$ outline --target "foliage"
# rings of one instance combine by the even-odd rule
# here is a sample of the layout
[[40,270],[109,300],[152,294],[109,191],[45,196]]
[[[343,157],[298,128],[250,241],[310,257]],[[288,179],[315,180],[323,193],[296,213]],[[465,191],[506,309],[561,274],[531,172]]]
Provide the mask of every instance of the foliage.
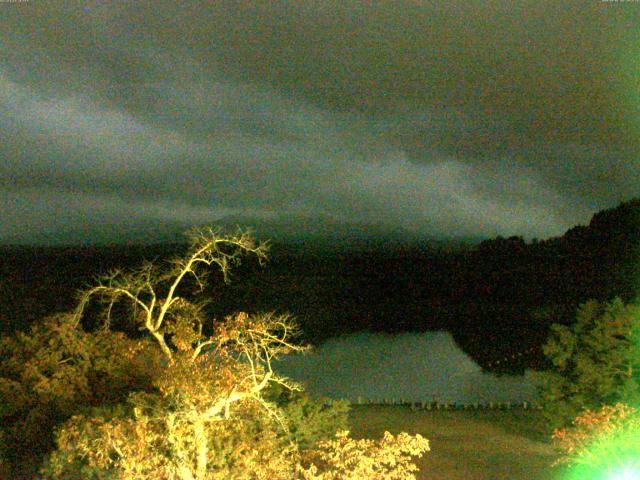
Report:
[[[292,477],[291,447],[278,437],[276,427],[259,411],[244,410],[245,415],[253,412],[256,416],[242,415],[219,422],[196,422],[167,398],[159,395],[142,393],[132,396],[124,409],[113,412],[101,412],[97,410],[86,416],[80,415],[72,417],[58,432],[57,440],[59,448],[52,454],[42,472],[45,478],[63,479],[68,480],[86,478],[93,480],[103,479],[160,478],[193,479],[260,478],[286,479]],[[206,468],[198,470],[204,460]],[[207,459],[199,458],[202,453]],[[263,422],[255,422],[256,417]]]
[[[90,478],[100,479],[108,472],[110,478],[152,478],[161,477],[187,479],[221,478],[292,478],[299,446],[294,441],[299,437],[303,445],[321,436],[324,431],[319,423],[324,420],[332,421],[327,427],[333,426],[333,419],[344,417],[344,408],[333,412],[329,407],[320,408],[311,401],[298,400],[299,404],[284,404],[282,409],[262,393],[271,381],[290,389],[297,386],[271,372],[270,358],[282,349],[295,349],[300,347],[286,347],[286,333],[294,331],[287,318],[270,315],[250,316],[240,313],[217,325],[214,350],[194,358],[192,349],[174,351],[171,361],[164,366],[154,380],[155,390],[149,393],[137,392],[130,396],[126,408],[115,415],[106,415],[99,410],[87,415],[75,415],[58,430],[57,448],[42,472],[45,477],[57,479]],[[297,412],[298,416],[289,421],[287,412]],[[295,428],[295,434],[289,434],[289,425]]]
[[420,457],[426,452],[430,450],[428,440],[418,434],[413,436],[404,433],[394,436],[386,431],[382,440],[376,441],[366,439],[356,440],[348,437],[348,431],[338,431],[334,439],[319,442],[317,450],[313,450],[305,453],[302,464],[298,470],[303,480],[358,480],[362,479],[381,480],[412,480],[416,478],[414,474],[418,469],[411,459],[415,456]]
[[[79,472],[109,472],[112,478],[166,477],[183,479],[229,478],[260,472],[272,477],[279,471],[285,472],[280,457],[294,454],[295,445],[279,435],[276,426],[283,432],[287,432],[287,425],[277,406],[267,400],[262,393],[273,382],[295,390],[297,385],[275,374],[271,367],[272,358],[302,349],[289,341],[297,332],[289,316],[269,314],[251,316],[243,313],[227,317],[223,322],[208,321],[203,314],[203,302],[194,301],[183,293],[188,279],[200,290],[204,287],[208,271],[204,267],[217,266],[227,280],[231,266],[238,264],[241,254],[253,253],[261,260],[266,258],[266,245],[256,244],[248,234],[225,236],[209,229],[191,232],[191,245],[184,257],[176,258],[163,268],[150,263],[133,272],[116,271],[101,279],[98,284],[82,294],[75,316],[79,323],[88,304],[96,297],[103,302],[106,326],[110,325],[112,312],[123,304],[129,308],[131,320],[151,336],[165,359],[153,378],[154,392],[133,394],[128,398],[128,407],[117,415],[77,415],[60,428],[57,435],[58,450],[52,455],[42,473],[52,478],[71,478]],[[234,455],[229,446],[236,446]]]
[[562,452],[558,463],[568,464],[571,468],[571,478],[589,479],[594,478],[613,478],[622,472],[634,473],[634,479],[640,474],[640,414],[637,409],[622,403],[618,403],[614,406],[605,405],[596,411],[586,410],[574,419],[571,427],[554,430],[553,438]]
[[[411,457],[429,449],[425,439],[402,434],[397,437],[388,436],[379,442],[349,440],[345,433],[319,444],[318,451],[304,450],[346,419],[346,405],[329,406],[305,397],[273,398],[274,386],[293,392],[301,387],[272,370],[272,361],[282,355],[304,349],[294,342],[298,328],[288,315],[237,313],[219,321],[205,318],[203,305],[188,293],[189,286],[201,291],[206,283],[207,267],[217,266],[225,279],[242,254],[251,253],[265,260],[266,245],[258,245],[245,233],[227,237],[209,229],[193,231],[188,252],[163,267],[148,263],[133,272],[116,271],[100,279],[98,285],[82,292],[77,310],[46,324],[45,334],[20,335],[1,344],[6,357],[0,388],[6,393],[16,391],[16,401],[3,407],[2,416],[19,418],[26,411],[37,428],[46,419],[54,419],[47,428],[56,426],[56,447],[40,470],[44,478],[78,480],[174,478],[184,480],[326,478],[350,478],[369,472],[389,478],[413,478]],[[110,330],[114,314],[128,311],[128,319],[151,338],[134,341]],[[95,298],[103,304],[103,322],[91,335],[81,328],[84,314]],[[313,461],[326,467],[328,477],[316,477],[318,470]],[[333,462],[332,452],[344,461]],[[114,385],[116,394],[108,394]]]
[[[245,344],[233,342],[226,343],[221,338],[212,354],[192,359],[191,352],[173,355],[173,361],[164,367],[154,385],[157,389],[150,393],[138,392],[130,395],[127,407],[114,412],[97,410],[88,415],[75,415],[58,431],[57,440],[58,447],[41,473],[47,478],[62,479],[144,478],[215,479],[240,478],[293,479],[299,455],[299,447],[294,440],[298,437],[303,445],[325,433],[320,421],[340,419],[344,414],[346,405],[335,411],[308,400],[298,400],[298,406],[285,405],[282,409],[262,396],[262,390],[255,388],[264,381],[253,378],[245,384],[246,379],[266,370],[258,365],[252,366],[252,357],[247,355],[245,363],[234,359],[224,346],[251,353],[250,340]],[[359,473],[373,467],[372,472],[411,472],[411,438],[405,435],[397,438],[387,438],[377,446],[372,443],[352,443],[346,438],[331,447],[349,462],[345,464],[330,465],[332,478],[339,478],[350,465]],[[244,313],[228,319],[223,331],[226,338],[245,339],[247,325],[251,325],[256,340],[260,343],[259,326],[263,321],[266,329],[279,324],[274,316],[261,316],[251,322]],[[298,412],[298,417],[289,422],[286,412]],[[306,478],[314,478],[315,467],[309,466]],[[384,462],[393,457],[397,465],[392,468]],[[287,381],[274,375],[271,379],[285,385]],[[296,433],[287,435],[289,425],[296,426]],[[361,453],[354,452],[353,448],[363,448]],[[374,455],[369,461],[365,457],[369,454]]]
[[640,390],[640,307],[635,304],[625,305],[617,298],[607,304],[592,300],[581,305],[577,312],[576,320],[572,326],[553,325],[549,339],[542,349],[554,367],[550,370],[541,374],[542,385],[540,391],[545,414],[552,426],[557,427],[565,426],[584,409],[596,409],[604,405],[620,402],[632,403],[639,398]]
[[336,431],[348,429],[348,415],[350,408],[348,401],[319,398],[314,398],[305,393],[306,392],[285,392],[284,398],[277,402],[288,424],[288,429],[292,439],[302,451],[311,448],[319,441],[328,440],[334,437]]
[[50,317],[32,328],[30,332],[0,339],[0,434],[5,440],[4,456],[15,460],[22,452],[36,453],[45,451],[53,446],[52,428],[84,406],[115,403],[124,399],[130,391],[148,386],[158,358],[153,355],[154,351],[144,348],[148,341],[127,339],[123,334],[105,330],[101,330],[90,334],[77,327],[72,316],[63,314]]

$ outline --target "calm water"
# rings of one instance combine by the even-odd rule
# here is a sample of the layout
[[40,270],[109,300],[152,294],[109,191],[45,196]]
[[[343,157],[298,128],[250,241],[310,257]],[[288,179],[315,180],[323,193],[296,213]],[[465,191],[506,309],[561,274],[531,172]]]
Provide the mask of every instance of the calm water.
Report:
[[458,347],[450,334],[445,332],[427,332],[395,335],[362,333],[331,339],[313,351],[288,357],[277,363],[275,369],[279,373],[304,383],[309,393],[336,398],[347,398],[355,401],[359,397],[373,401],[391,399],[415,402],[432,401],[464,403],[489,402],[507,402],[518,403],[537,400],[536,387],[530,371],[523,376],[497,376],[482,372],[480,367]]

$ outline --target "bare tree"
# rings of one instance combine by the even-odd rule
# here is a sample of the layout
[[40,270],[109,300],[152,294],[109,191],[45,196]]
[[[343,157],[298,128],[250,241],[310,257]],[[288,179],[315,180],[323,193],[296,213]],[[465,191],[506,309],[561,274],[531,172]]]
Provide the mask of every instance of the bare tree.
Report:
[[112,309],[117,302],[124,301],[131,306],[133,320],[154,337],[169,362],[173,361],[174,352],[169,345],[169,338],[187,327],[193,327],[193,360],[197,357],[205,346],[213,343],[213,339],[204,338],[202,334],[205,321],[203,310],[206,303],[189,300],[178,294],[179,288],[187,278],[193,279],[200,290],[204,289],[211,267],[217,267],[222,274],[225,281],[228,281],[231,268],[239,264],[243,255],[254,254],[262,264],[266,261],[268,247],[266,243],[257,243],[249,233],[241,231],[234,235],[225,235],[211,227],[189,231],[189,247],[185,255],[173,259],[162,269],[150,262],[145,262],[139,269],[129,272],[116,270],[100,278],[97,285],[83,292],[75,313],[78,322],[92,297],[98,297],[107,303],[105,314],[107,327],[110,321]]

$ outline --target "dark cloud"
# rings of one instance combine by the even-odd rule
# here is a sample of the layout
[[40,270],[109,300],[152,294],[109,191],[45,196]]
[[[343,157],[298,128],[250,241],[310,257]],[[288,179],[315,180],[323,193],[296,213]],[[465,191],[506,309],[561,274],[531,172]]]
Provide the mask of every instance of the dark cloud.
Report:
[[304,1],[276,2],[32,2],[1,4],[0,39],[0,194],[3,198],[1,241],[36,241],[35,230],[47,231],[46,239],[68,241],[79,232],[91,241],[93,223],[98,241],[105,230],[134,231],[137,225],[183,225],[213,221],[227,216],[268,219],[315,218],[341,222],[377,223],[431,236],[518,234],[542,237],[557,235],[601,209],[638,194],[639,175],[640,101],[630,92],[639,90],[640,7],[632,2],[442,2],[437,5],[421,1],[369,2]]

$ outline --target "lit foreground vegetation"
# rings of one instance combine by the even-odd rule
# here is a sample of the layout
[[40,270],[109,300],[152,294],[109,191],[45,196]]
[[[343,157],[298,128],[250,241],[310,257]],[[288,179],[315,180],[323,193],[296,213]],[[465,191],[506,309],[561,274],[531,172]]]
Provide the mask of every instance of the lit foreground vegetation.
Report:
[[[206,303],[196,300],[214,271],[227,280],[231,270],[246,254],[266,261],[266,247],[242,231],[230,237],[208,229],[192,232],[188,252],[163,266],[148,262],[133,272],[115,271],[81,293],[76,311],[47,318],[28,332],[0,339],[0,478],[23,478],[28,461],[39,466],[37,477],[57,480],[156,479],[204,480],[225,479],[315,480],[366,479],[406,480],[434,475],[452,479],[450,472],[418,471],[418,466],[429,468],[429,442],[419,434],[376,432],[384,435],[378,440],[351,438],[347,430],[348,406],[343,402],[326,402],[306,396],[298,384],[273,372],[271,362],[281,356],[305,350],[297,341],[296,324],[286,315],[237,313],[217,322],[206,317]],[[625,305],[617,299],[609,303],[588,302],[580,308],[573,326],[554,326],[544,351],[554,367],[542,374],[541,394],[547,423],[557,427],[554,434],[562,467],[569,478],[612,480],[640,479],[640,415],[634,407],[640,398],[640,307],[636,304]],[[545,457],[550,453],[534,442],[521,455]]]
[[[77,311],[49,318],[30,332],[0,341],[0,386],[2,427],[0,441],[2,477],[13,476],[19,463],[28,453],[46,458],[38,476],[53,479],[300,479],[304,480],[373,479],[412,479],[417,468],[413,459],[429,450],[428,440],[419,435],[385,433],[380,441],[352,439],[344,428],[347,406],[339,402],[329,405],[303,395],[299,385],[276,374],[271,367],[272,359],[304,349],[295,343],[296,326],[288,316],[269,314],[249,315],[241,312],[217,323],[206,318],[204,305],[190,290],[201,290],[214,266],[227,279],[230,270],[246,253],[265,261],[267,248],[243,232],[228,237],[208,229],[192,232],[189,251],[163,269],[149,262],[135,272],[113,272],[82,293]],[[144,335],[127,335],[115,331],[111,326],[122,321],[117,315],[130,319]],[[86,318],[89,309],[101,304],[99,322]]]
[[606,405],[597,410],[585,410],[573,420],[571,427],[556,429],[553,436],[564,453],[556,463],[570,465],[570,480],[640,480],[640,417],[636,408],[620,403],[613,406]]

